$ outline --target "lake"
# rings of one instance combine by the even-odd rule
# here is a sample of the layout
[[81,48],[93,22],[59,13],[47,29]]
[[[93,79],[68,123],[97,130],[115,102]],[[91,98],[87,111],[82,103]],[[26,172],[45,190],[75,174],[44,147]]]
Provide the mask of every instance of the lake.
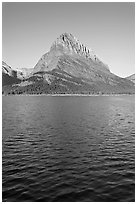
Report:
[[2,99],[2,183],[2,200],[10,202],[21,201],[27,202],[31,201],[60,202],[58,201],[71,202],[77,201],[84,202],[88,201],[93,202],[114,202],[121,201],[126,202],[135,201],[135,96],[53,96],[3,96]]

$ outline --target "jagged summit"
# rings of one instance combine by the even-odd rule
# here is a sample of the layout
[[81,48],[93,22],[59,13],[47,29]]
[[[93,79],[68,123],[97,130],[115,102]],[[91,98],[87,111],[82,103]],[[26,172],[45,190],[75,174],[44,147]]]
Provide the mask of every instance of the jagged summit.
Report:
[[62,34],[56,39],[55,43],[57,44],[60,43],[73,44],[73,45],[77,43],[78,40],[70,33],[66,33],[66,32]]
[[[70,61],[70,59],[75,61],[80,60],[79,65],[82,62],[86,63],[90,68],[91,69],[93,69],[93,67],[96,67],[96,69],[101,69],[105,71],[106,72],[110,72],[108,65],[105,64],[89,49],[84,44],[80,43],[80,41],[70,33],[63,33],[55,40],[51,47],[49,52],[45,53],[40,59],[34,68],[33,72],[31,73],[35,73],[39,71],[50,71],[57,68],[62,60],[65,61],[64,60],[65,58]],[[68,62],[65,66],[64,62],[60,64],[63,69],[67,69],[68,66]],[[83,72],[84,66],[83,68],[81,64],[81,68],[82,70],[79,69],[78,72]],[[68,68],[69,69],[68,71],[72,68]]]
[[62,40],[67,39],[71,41],[76,40],[77,42],[77,40],[74,35],[73,35],[70,33],[64,32],[66,33],[62,33],[59,37],[59,38],[56,39],[64,39]]
[[75,36],[74,36],[70,33],[66,33],[66,32],[62,34],[61,34],[53,44],[52,43],[51,50],[56,49],[62,48],[63,50],[64,52],[64,50],[68,51],[72,54],[78,54],[86,58],[90,58],[95,61],[98,60],[99,60],[92,50],[87,48],[88,47],[81,43],[80,42]]

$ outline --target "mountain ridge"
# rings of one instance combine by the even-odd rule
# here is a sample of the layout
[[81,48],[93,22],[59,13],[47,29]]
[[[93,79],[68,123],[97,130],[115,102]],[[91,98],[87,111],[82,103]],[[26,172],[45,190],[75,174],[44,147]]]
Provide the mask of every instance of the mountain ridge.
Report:
[[[93,54],[91,50],[77,40],[72,34],[64,33],[65,34],[61,34],[51,46],[50,51],[43,55],[38,62],[34,68],[34,72],[40,71],[40,69],[41,65],[43,67],[49,66],[50,62],[52,63],[52,66],[50,66],[50,70],[54,68],[53,67],[57,65],[58,58],[63,55],[69,55],[74,58],[82,58],[84,62],[86,59],[86,63],[90,63],[101,64],[108,70],[109,70],[108,65],[104,64],[95,54]],[[53,58],[54,55],[54,63],[51,62]],[[40,67],[39,67],[39,63],[40,65]],[[44,63],[45,61],[45,65]],[[49,67],[48,68],[49,70]]]
[[125,78],[133,82],[134,84],[135,82],[135,74],[133,74]]
[[[68,33],[62,33],[52,44],[50,50],[46,53],[39,59],[37,63],[28,75],[23,74],[23,79],[20,78],[21,82],[17,84],[10,87],[12,93],[29,93],[33,94],[35,93],[39,94],[44,93],[50,93],[54,94],[61,93],[68,93],[75,94],[79,93],[88,94],[96,94],[103,93],[101,94],[109,93],[107,94],[118,93],[134,93],[134,84],[130,80],[119,77],[112,73],[107,65],[103,62],[89,49],[84,45],[77,40],[72,34]],[[17,71],[17,78],[21,77],[20,76],[19,71]]]

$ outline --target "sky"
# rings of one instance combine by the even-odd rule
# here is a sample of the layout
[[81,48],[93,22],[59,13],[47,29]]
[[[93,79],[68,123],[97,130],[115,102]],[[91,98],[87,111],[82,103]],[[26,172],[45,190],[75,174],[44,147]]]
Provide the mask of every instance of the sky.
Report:
[[50,2],[35,3],[33,2],[29,3],[25,2],[2,2],[2,60],[4,61],[13,68],[33,68],[36,64],[42,55],[49,51],[52,44],[62,33],[67,32],[72,34],[82,43],[95,52],[95,53],[102,61],[108,65],[112,73],[122,77],[125,77],[135,73],[135,3],[131,2],[97,3],[89,2],[85,3],[79,2],[73,3],[75,2]]

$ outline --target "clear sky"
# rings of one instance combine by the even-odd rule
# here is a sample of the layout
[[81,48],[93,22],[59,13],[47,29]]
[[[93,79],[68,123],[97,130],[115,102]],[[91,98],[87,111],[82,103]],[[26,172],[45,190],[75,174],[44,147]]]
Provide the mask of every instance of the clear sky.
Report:
[[124,77],[135,73],[135,4],[130,2],[122,3],[95,3],[91,2],[85,3],[76,3],[72,2],[66,3],[49,2],[38,3],[4,2],[2,5],[2,59],[13,68],[20,67],[33,68],[42,55],[49,51],[51,45],[59,35],[65,32],[72,33],[78,40],[89,48],[91,48],[102,61],[109,65],[111,71],[119,76]]

